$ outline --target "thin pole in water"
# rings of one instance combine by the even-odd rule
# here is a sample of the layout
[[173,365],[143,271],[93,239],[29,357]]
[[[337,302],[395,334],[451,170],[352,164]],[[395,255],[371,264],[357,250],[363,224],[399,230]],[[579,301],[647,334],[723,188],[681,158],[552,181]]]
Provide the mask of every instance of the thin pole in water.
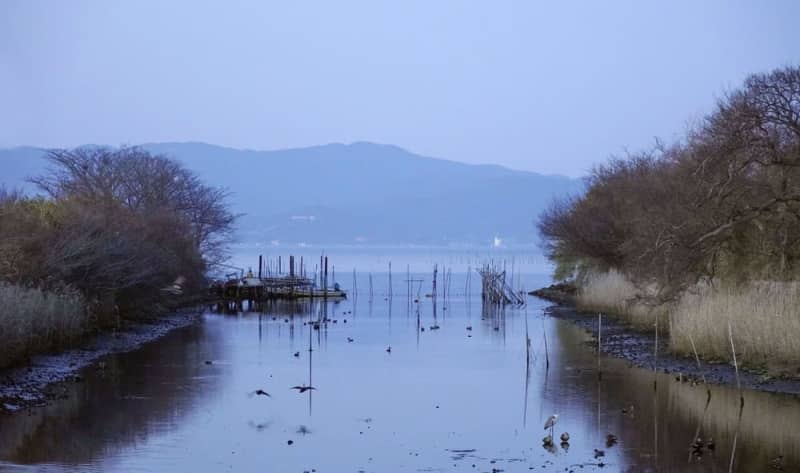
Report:
[[732,333],[732,328],[731,323],[729,318],[728,323],[728,329],[730,344],[731,344],[733,360],[734,364],[737,383],[737,387],[739,392],[740,398],[740,407],[743,407],[744,403],[743,392],[742,394],[739,374],[738,365]]
[[597,366],[598,380],[602,379],[601,362],[601,356],[602,334],[602,314],[598,312],[598,335],[597,358]]

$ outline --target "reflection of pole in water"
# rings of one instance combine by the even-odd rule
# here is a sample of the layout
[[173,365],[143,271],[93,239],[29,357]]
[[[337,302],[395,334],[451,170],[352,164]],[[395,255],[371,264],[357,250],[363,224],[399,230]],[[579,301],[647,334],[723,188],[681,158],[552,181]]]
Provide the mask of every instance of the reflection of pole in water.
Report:
[[[694,444],[694,442],[698,439],[703,422],[704,423],[708,409],[710,404],[711,398],[709,395],[701,417],[698,421],[696,429],[694,435],[690,441],[690,445]],[[690,463],[692,458],[692,450],[690,449],[688,460],[688,463]]]
[[734,470],[735,454],[737,447],[738,436],[739,434],[744,405],[743,400],[740,404],[738,416],[736,429],[731,449],[731,453],[729,465],[729,473],[732,473]]
[[658,464],[658,394],[657,390],[654,390],[653,397],[653,414],[654,418],[653,422],[654,434],[654,466],[657,470]]
[[[308,346],[309,357],[308,386],[313,386],[312,381],[312,355],[313,351],[312,344],[312,336],[313,328],[309,326],[309,342]],[[309,388],[308,392],[309,404],[309,417],[312,413],[312,394],[313,390]]]
[[526,427],[527,411],[528,397],[528,393],[530,378],[530,352],[531,344],[529,336],[528,325],[528,319],[527,306],[525,312],[525,335],[526,357],[525,383],[524,388],[524,402],[523,423],[523,427]]

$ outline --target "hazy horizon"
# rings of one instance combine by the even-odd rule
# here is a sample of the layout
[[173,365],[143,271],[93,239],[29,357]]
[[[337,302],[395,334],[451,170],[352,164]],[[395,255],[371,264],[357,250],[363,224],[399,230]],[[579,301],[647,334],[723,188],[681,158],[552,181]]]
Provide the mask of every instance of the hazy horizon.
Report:
[[751,74],[798,62],[800,4],[793,2],[673,2],[666,6],[627,1],[600,4],[503,2],[489,5],[415,1],[398,4],[350,1],[310,5],[252,2],[217,4],[182,1],[113,3],[86,0],[74,2],[11,1],[0,4],[0,100],[5,106],[0,118],[0,146],[70,147],[86,143],[118,145],[157,142],[202,142],[243,149],[271,150],[363,141],[396,145],[418,154],[469,163],[487,163],[547,174],[579,176],[610,155],[650,146],[656,137],[670,140],[682,134],[687,125],[712,109],[715,99]]

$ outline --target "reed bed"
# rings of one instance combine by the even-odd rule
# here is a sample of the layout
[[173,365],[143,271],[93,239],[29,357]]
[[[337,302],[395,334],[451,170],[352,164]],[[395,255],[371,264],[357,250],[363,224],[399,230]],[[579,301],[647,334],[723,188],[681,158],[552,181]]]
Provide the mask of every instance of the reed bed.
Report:
[[732,338],[740,361],[744,365],[775,364],[800,365],[800,352],[797,348],[800,337],[800,282],[765,282],[761,281],[738,286],[704,287],[685,293],[670,315],[672,332],[671,346],[674,351],[687,354],[692,352],[690,335],[703,357],[725,360],[731,359],[731,345],[728,328],[730,322]]
[[582,283],[576,297],[577,308],[582,311],[608,313],[616,316],[640,328],[652,329],[656,319],[665,310],[662,308],[649,306],[643,302],[642,290],[636,286],[622,274],[614,270],[602,273],[595,273],[588,275]]
[[88,325],[88,320],[85,301],[77,291],[68,288],[58,292],[50,292],[35,288],[27,288],[15,285],[0,284],[0,368],[9,366],[25,358],[31,354],[56,348],[75,340],[86,332]]

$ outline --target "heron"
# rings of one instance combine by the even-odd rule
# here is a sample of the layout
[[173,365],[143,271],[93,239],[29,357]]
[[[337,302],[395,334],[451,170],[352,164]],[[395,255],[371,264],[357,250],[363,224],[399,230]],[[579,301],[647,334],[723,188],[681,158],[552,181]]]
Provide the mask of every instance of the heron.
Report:
[[316,388],[311,386],[302,385],[298,386],[294,386],[289,389],[297,390],[299,393],[303,393],[310,390],[316,390]]
[[558,418],[558,414],[552,414],[546,421],[544,425],[544,430],[548,430],[548,428],[551,432],[551,438],[553,433],[553,431],[552,433],[554,427],[557,422]]

